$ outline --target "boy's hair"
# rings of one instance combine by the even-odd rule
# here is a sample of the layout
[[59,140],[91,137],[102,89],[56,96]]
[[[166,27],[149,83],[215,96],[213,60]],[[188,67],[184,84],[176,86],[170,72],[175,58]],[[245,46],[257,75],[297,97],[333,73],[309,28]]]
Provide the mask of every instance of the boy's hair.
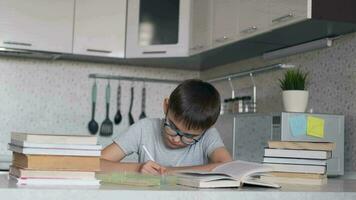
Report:
[[190,130],[196,130],[200,129],[205,130],[211,127],[216,121],[220,113],[220,96],[218,91],[210,84],[201,80],[197,79],[191,79],[183,82],[177,86],[171,94],[169,98],[168,108],[168,112],[171,112],[173,115],[175,120],[182,122],[185,127]]

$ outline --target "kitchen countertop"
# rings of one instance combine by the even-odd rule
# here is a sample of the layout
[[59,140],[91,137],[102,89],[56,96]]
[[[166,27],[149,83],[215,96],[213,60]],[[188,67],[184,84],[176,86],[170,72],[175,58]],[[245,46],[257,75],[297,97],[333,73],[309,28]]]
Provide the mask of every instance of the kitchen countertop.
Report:
[[265,200],[274,199],[286,199],[290,200],[299,199],[303,199],[314,200],[312,199],[335,200],[339,199],[346,200],[356,200],[356,180],[329,179],[327,185],[321,186],[299,186],[285,185],[278,189],[255,187],[244,187],[237,189],[198,189],[180,186],[143,187],[133,187],[117,185],[107,184],[102,185],[98,188],[79,187],[67,186],[17,186],[13,180],[8,180],[7,174],[0,174],[0,193],[1,199],[19,199],[23,200],[32,199],[40,200],[59,199],[83,199],[87,200],[110,199],[116,200],[119,199],[126,199],[165,200],[182,199],[187,200],[191,199],[218,200],[240,199],[249,200],[261,199]]

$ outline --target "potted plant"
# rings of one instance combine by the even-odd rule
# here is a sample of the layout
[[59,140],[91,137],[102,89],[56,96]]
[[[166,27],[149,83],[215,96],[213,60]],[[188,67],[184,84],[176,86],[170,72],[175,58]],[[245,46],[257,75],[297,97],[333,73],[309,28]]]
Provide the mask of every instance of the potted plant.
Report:
[[279,80],[281,89],[283,90],[282,97],[283,95],[283,103],[285,111],[290,112],[305,112],[308,102],[308,92],[306,88],[307,82],[308,73],[302,72],[301,70],[297,69],[288,69],[284,75],[284,78]]

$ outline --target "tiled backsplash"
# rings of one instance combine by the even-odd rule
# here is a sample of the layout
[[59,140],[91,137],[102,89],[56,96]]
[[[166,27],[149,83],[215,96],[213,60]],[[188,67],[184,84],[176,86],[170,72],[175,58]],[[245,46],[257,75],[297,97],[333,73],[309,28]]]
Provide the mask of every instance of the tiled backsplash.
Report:
[[[316,113],[326,113],[341,114],[345,115],[345,171],[356,171],[356,34],[351,34],[334,41],[334,45],[328,48],[296,55],[277,60],[267,61],[260,58],[256,58],[226,65],[202,72],[200,78],[209,78],[225,74],[232,73],[270,64],[279,63],[289,63],[294,64],[303,70],[309,72],[309,103],[308,110],[312,109]],[[283,110],[281,95],[281,90],[278,84],[278,80],[283,74],[283,70],[280,70],[258,75],[255,79],[257,87],[257,108],[258,112],[277,112]],[[227,81],[215,84],[223,97],[231,97],[231,91]],[[233,85],[237,88],[236,93],[241,88],[250,87],[251,83],[249,77],[235,80]],[[225,134],[229,134],[229,131],[220,130]]]
[[[0,154],[10,154],[7,150],[7,144],[10,139],[10,132],[13,131],[23,132],[67,134],[89,134],[87,130],[87,125],[91,117],[91,88],[94,80],[88,78],[88,74],[93,73],[128,76],[170,79],[186,79],[199,77],[199,72],[179,70],[150,68],[146,67],[126,66],[68,61],[59,61],[41,60],[6,57],[0,57],[0,125],[1,129],[0,140]],[[114,126],[114,136],[128,127],[128,112],[131,84],[135,89],[134,101],[132,113],[136,121],[141,111],[141,91],[143,84],[142,82],[135,82],[121,81],[122,91],[122,102],[121,109],[123,117],[122,123],[118,126]],[[163,98],[168,96],[176,85],[172,84],[152,83],[146,83],[146,114],[150,117],[163,117],[162,105]],[[96,115],[96,121],[101,124],[105,116],[105,106],[104,93],[107,80],[97,79],[98,91]],[[116,111],[116,96],[118,81],[111,80],[111,103],[110,116],[112,121]],[[111,138],[99,137],[99,141],[105,145],[111,142]]]

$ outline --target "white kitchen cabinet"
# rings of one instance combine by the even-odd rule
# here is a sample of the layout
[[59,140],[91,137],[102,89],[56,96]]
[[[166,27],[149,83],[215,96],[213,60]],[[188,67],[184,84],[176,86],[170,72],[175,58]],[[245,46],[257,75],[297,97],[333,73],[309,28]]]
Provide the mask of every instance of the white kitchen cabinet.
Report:
[[278,28],[307,19],[311,13],[311,0],[269,0],[269,7],[270,15],[269,20],[270,18],[269,24],[272,29]]
[[190,18],[191,0],[129,0],[128,5],[126,53],[126,58],[178,57],[189,56],[190,25]]
[[125,55],[126,15],[127,0],[76,0],[73,47],[73,53],[76,54],[110,57],[118,57],[123,58]]
[[191,15],[190,38],[190,55],[196,54],[210,49],[212,46],[212,0],[193,0],[192,3]]
[[0,47],[4,47],[18,49],[29,49],[33,50],[70,53],[72,52],[73,16],[74,18],[74,0],[11,0],[0,0]]
[[269,0],[240,0],[238,12],[239,23],[238,34],[239,39],[245,39],[262,33],[268,31],[269,27],[269,9],[268,4],[269,6]]
[[212,21],[213,27],[213,47],[217,47],[228,44],[237,39],[236,35],[238,28],[238,14],[239,0],[213,0],[213,17]]

